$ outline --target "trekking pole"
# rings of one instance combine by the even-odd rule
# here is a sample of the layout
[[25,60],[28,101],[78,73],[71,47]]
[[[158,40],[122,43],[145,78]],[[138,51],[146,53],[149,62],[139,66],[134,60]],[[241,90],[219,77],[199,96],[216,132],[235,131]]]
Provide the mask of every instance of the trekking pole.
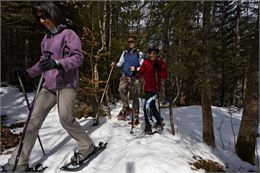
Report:
[[[14,166],[12,171],[15,172],[18,162],[20,158],[21,153],[24,142],[25,135],[27,130],[28,125],[33,111],[35,102],[38,96],[42,83],[44,75],[44,72],[42,72],[39,82],[36,92],[36,93],[32,102],[32,104],[31,108],[29,112],[29,114],[25,123],[25,124],[22,134],[18,150],[16,157]],[[52,53],[48,51],[43,52],[48,55],[47,56],[48,59],[51,58]]]
[[114,67],[112,65],[110,71],[107,81],[107,83],[106,84],[101,98],[100,101],[96,115],[94,120],[94,124],[91,126],[97,126],[99,123],[99,114],[100,108],[104,98],[106,91],[108,88],[108,86],[112,72]]
[[[129,133],[132,134],[134,134],[133,128],[134,118],[134,111],[133,109],[131,116],[131,129]],[[132,84],[131,89],[132,87],[131,92],[133,93],[131,93],[133,97],[134,90],[135,92],[134,78],[135,77],[131,76],[131,86]]]
[[[22,82],[21,77],[20,78],[19,73],[17,73],[17,75],[20,85],[22,89],[22,91],[24,95],[27,105],[29,112],[31,108],[31,107],[29,103],[28,97],[25,91],[24,86]],[[45,154],[45,153],[40,137],[38,133],[37,137],[41,148],[43,153],[44,156]]]

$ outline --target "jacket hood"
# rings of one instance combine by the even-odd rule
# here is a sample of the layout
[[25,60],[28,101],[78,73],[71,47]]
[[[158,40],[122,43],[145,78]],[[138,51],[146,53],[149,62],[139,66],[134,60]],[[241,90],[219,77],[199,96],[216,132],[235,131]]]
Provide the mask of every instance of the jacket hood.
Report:
[[47,32],[47,36],[48,38],[55,35],[61,33],[64,29],[68,28],[66,27],[68,26],[62,24],[58,25],[58,26],[53,28],[52,30]]

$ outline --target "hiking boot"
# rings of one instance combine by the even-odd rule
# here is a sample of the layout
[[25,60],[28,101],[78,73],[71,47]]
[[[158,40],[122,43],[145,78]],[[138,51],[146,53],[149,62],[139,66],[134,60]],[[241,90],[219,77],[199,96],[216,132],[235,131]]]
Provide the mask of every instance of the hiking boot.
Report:
[[118,115],[118,120],[127,121],[128,119],[126,115],[120,115],[119,117]]
[[159,117],[161,118],[161,122],[165,121],[164,120],[163,117]]
[[71,157],[71,161],[72,165],[78,165],[82,164],[87,157],[92,153],[95,151],[95,147],[92,145],[87,149],[81,149],[74,151],[74,155]]
[[[133,123],[134,126],[138,126],[140,123],[139,118],[137,119],[135,119]],[[131,125],[132,125],[132,121],[129,121],[128,124]]]
[[139,118],[138,120],[137,118],[134,122],[134,126],[135,124],[136,126],[140,124]]
[[154,126],[154,128],[158,130],[158,131],[162,131],[165,125],[164,123],[160,122],[156,122]]
[[166,125],[164,123],[160,122],[156,122],[154,126],[154,128],[162,128]]
[[117,116],[119,121],[120,120],[126,121],[128,116],[132,111],[133,110],[129,107],[124,107],[120,112],[118,116]]
[[144,134],[153,135],[152,128],[151,130],[151,125],[145,125],[145,128],[143,132]]
[[[16,172],[24,172],[28,171],[29,167],[29,165],[27,164],[23,164],[21,165],[17,165],[15,171]],[[3,170],[1,171],[6,172],[13,172],[14,164],[10,164],[9,163],[5,164],[3,167],[2,165]]]

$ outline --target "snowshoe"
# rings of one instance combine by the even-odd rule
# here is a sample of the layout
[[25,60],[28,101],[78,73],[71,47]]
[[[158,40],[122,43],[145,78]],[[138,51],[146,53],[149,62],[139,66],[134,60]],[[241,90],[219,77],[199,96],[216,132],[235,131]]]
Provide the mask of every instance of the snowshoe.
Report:
[[127,121],[128,120],[128,116],[132,113],[133,110],[129,107],[125,108],[122,109],[117,117],[118,117],[118,121],[119,120]]
[[[10,164],[8,163],[2,166],[1,167],[2,171],[0,172],[13,172],[14,164]],[[29,168],[29,165],[28,164],[25,164],[21,165],[17,165],[15,171],[16,172],[27,172]]]
[[163,131],[165,124],[161,122],[156,122],[153,128],[154,128],[154,132],[152,133],[159,133],[159,134]]
[[146,125],[144,130],[143,133],[143,134],[148,135],[153,135],[153,133],[150,125]]
[[[45,166],[45,167],[40,163],[36,164],[35,166],[31,167],[30,167],[27,165],[17,165],[15,172],[42,172],[47,168],[49,167]],[[0,172],[13,172],[13,165],[9,165],[7,163],[5,166],[1,166]]]
[[159,128],[159,129],[164,127],[166,125],[162,122],[156,122],[154,126],[155,129]]
[[74,152],[74,155],[71,159],[71,164],[74,166],[82,164],[84,162],[84,158],[82,154],[78,152]]
[[128,116],[124,115],[120,115],[119,117],[118,115],[118,120],[125,121],[129,120],[128,119]]
[[60,169],[64,171],[69,171],[73,172],[74,171],[78,171],[84,168],[85,167],[94,159],[103,151],[106,149],[107,143],[100,142],[99,145],[94,148],[93,152],[92,152],[85,158],[79,155],[76,155],[75,159],[61,167]]
[[[133,125],[136,126],[138,126],[140,123],[139,119],[138,119],[134,120],[134,121]],[[131,125],[132,125],[132,121],[129,121],[128,124]]]
[[44,166],[40,163],[39,163],[37,164],[33,167],[30,167],[27,172],[42,172],[49,167],[45,166]]

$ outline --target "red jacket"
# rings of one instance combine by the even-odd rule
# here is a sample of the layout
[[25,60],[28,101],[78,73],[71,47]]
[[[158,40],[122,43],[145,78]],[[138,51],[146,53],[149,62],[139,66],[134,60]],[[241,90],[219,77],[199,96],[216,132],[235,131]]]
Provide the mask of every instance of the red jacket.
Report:
[[[144,87],[144,91],[147,92],[153,92],[160,91],[161,81],[161,79],[166,79],[167,74],[166,69],[166,63],[159,58],[155,59],[157,60],[152,61],[148,59],[145,59],[139,70],[137,77],[137,79],[141,79],[141,78],[143,75],[145,80]],[[154,69],[154,64],[159,64],[160,67],[158,68],[157,69],[157,73]],[[156,79],[155,72],[157,75],[157,79],[158,81],[156,81]],[[157,82],[157,86],[156,87],[156,82]],[[156,66],[158,67],[158,65]]]

